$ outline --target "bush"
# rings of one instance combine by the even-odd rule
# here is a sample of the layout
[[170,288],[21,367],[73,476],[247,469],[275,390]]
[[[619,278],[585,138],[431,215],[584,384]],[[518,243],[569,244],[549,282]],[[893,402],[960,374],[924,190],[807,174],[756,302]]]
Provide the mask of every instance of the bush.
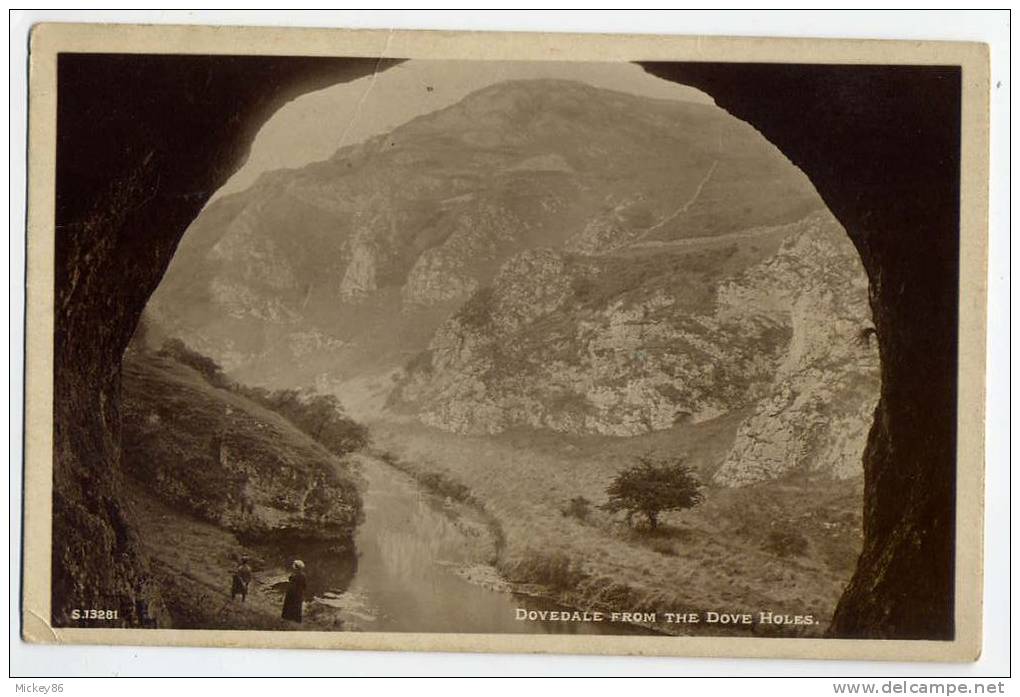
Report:
[[561,511],[563,516],[575,518],[583,522],[586,522],[591,512],[591,501],[582,496],[578,496],[571,499]]
[[484,328],[491,322],[494,290],[488,286],[479,289],[465,302],[454,316],[465,326],[476,328]]
[[574,588],[587,577],[580,564],[561,552],[547,553],[528,550],[523,557],[508,565],[502,570],[505,576],[514,582],[542,585],[555,590],[566,590]]
[[425,490],[461,503],[472,504],[474,500],[470,489],[465,485],[436,472],[422,472],[416,475],[417,480]]
[[802,556],[807,552],[809,544],[808,540],[798,531],[790,529],[784,530],[774,530],[769,533],[764,545],[765,550],[780,557],[798,556]]
[[212,359],[190,348],[181,340],[176,338],[166,340],[157,355],[170,358],[199,372],[210,385],[220,388],[230,388],[232,385],[230,381],[224,374],[220,365]]
[[680,458],[657,460],[647,456],[638,457],[639,464],[621,472],[606,489],[610,499],[602,508],[610,512],[626,511],[629,525],[634,514],[639,513],[645,516],[651,529],[658,528],[658,515],[664,511],[688,509],[701,503],[704,499],[699,481],[690,468],[686,466]]
[[676,556],[677,553],[671,541],[663,539],[654,539],[650,545],[651,549],[656,552],[665,556]]
[[575,299],[583,306],[593,304],[593,300],[597,299],[598,287],[594,280],[586,276],[575,276],[571,278],[571,290]]
[[369,443],[369,433],[367,427],[348,417],[338,399],[332,394],[323,395],[295,389],[287,389],[271,391],[258,387],[249,387],[232,382],[224,373],[216,361],[192,349],[179,339],[175,338],[166,341],[158,354],[197,370],[209,384],[217,388],[228,389],[281,415],[302,431],[339,456],[361,449]]
[[240,392],[250,399],[283,416],[301,430],[335,454],[341,455],[361,449],[368,444],[368,428],[347,416],[339,400],[334,395],[322,395],[294,389],[287,389],[270,392],[257,388],[241,388]]

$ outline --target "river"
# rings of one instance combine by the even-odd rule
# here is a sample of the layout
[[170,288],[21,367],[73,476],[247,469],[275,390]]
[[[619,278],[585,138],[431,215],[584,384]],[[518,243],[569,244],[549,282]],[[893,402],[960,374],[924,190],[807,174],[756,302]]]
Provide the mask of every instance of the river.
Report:
[[368,631],[411,632],[617,634],[650,634],[650,630],[628,624],[604,622],[523,621],[516,619],[518,609],[551,611],[564,609],[544,600],[497,590],[466,580],[462,575],[465,569],[495,578],[495,571],[485,565],[486,556],[491,556],[492,544],[484,525],[469,520],[454,504],[422,491],[413,479],[397,469],[370,457],[359,457],[361,473],[367,484],[363,492],[365,519],[357,533],[358,562],[352,580],[319,595],[314,600],[337,611],[346,628]]

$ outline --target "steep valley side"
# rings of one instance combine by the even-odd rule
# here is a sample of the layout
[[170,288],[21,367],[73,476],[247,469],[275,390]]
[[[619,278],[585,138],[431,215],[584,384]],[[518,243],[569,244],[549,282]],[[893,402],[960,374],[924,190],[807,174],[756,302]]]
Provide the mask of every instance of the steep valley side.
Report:
[[495,434],[519,426],[571,434],[596,434],[625,437],[665,430],[682,423],[700,423],[739,410],[751,410],[739,429],[734,449],[714,477],[718,482],[733,485],[773,479],[804,468],[840,478],[860,476],[860,459],[878,392],[878,355],[868,336],[867,286],[855,252],[835,220],[818,213],[797,223],[753,231],[738,241],[665,251],[585,258],[542,248],[521,253],[503,265],[491,286],[481,289],[439,328],[426,350],[410,361],[390,400],[390,407],[437,428],[460,434]]
[[[279,617],[281,595],[273,585],[291,559],[312,555],[328,561],[310,567],[309,586],[315,592],[352,577],[356,564],[354,533],[363,516],[356,474],[346,462],[303,433],[288,420],[232,391],[211,385],[199,372],[165,355],[129,349],[124,361],[123,402],[123,472],[128,506],[154,576],[141,582],[158,584],[162,591],[173,627],[294,629]],[[251,558],[255,575],[248,603],[230,602],[230,577],[242,554]],[[337,628],[332,618],[311,616],[308,621],[313,628]]]
[[[717,108],[701,104],[655,100],[598,89],[576,82],[537,80],[501,83],[475,93],[447,109],[417,118],[384,136],[340,150],[316,165],[265,174],[250,189],[213,201],[191,225],[145,312],[152,325],[216,360],[238,379],[271,387],[306,385],[337,391],[370,375],[384,381],[426,347],[444,321],[520,256],[542,249],[569,257],[597,259],[644,245],[667,245],[737,234],[753,228],[790,224],[823,207],[807,179],[755,131]],[[375,412],[381,402],[376,388],[369,390]]]

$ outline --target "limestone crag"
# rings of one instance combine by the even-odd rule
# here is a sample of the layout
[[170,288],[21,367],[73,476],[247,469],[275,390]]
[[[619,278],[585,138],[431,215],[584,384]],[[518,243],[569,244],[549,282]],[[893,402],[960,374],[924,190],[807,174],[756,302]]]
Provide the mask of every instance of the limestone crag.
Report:
[[747,240],[773,239],[773,249],[754,253],[734,247],[703,253],[686,252],[674,258],[658,253],[652,258],[592,258],[543,249],[527,250],[504,263],[491,286],[481,289],[437,331],[428,348],[410,364],[393,401],[419,414],[424,423],[460,434],[492,434],[520,425],[566,432],[627,436],[669,428],[678,422],[707,420],[741,407],[753,410],[739,429],[735,446],[716,476],[717,483],[731,485],[771,478],[814,463],[838,477],[855,476],[878,390],[877,352],[868,339],[867,285],[856,253],[837,223],[827,214],[817,214],[791,225],[758,231]]
[[377,265],[376,256],[371,246],[364,239],[356,238],[350,243],[349,260],[340,283],[340,296],[346,300],[355,300],[371,293],[377,289],[376,267]]
[[[740,485],[778,477],[791,471],[823,464],[830,474],[842,478],[860,475],[863,453],[879,389],[878,351],[870,337],[870,309],[867,302],[867,285],[862,273],[847,274],[847,264],[857,265],[852,248],[839,229],[827,224],[786,242],[773,260],[753,272],[755,286],[769,288],[763,309],[773,303],[787,303],[792,330],[790,344],[767,395],[756,405],[754,414],[740,425],[733,449],[714,477],[719,484]],[[731,307],[754,305],[755,298],[748,295],[743,287],[727,287],[725,295]]]

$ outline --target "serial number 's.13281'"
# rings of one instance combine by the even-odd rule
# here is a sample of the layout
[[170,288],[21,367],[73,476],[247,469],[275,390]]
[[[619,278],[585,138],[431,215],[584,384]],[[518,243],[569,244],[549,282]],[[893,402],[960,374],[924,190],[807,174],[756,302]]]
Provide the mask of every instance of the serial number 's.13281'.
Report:
[[94,619],[105,620],[118,619],[118,610],[114,609],[73,609],[71,615],[73,620],[77,620],[81,619],[90,620]]

